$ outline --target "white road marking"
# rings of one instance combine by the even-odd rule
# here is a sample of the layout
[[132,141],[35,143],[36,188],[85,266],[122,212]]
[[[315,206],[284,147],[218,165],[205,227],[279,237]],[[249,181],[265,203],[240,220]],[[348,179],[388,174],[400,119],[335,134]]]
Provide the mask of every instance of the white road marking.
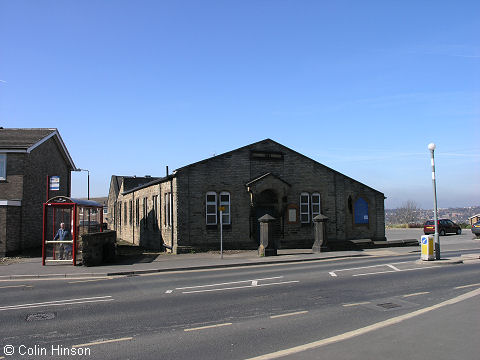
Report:
[[248,359],[246,360],[262,360],[275,359],[281,357],[295,354],[300,352],[317,348],[327,345],[359,336],[377,330],[400,323],[404,321],[451,304],[455,304],[473,297],[480,295],[480,289],[475,290],[451,299],[429,307],[418,310],[367,326],[338,335],[329,338],[323,339],[305,344],[287,349],[278,351]]
[[380,264],[376,265],[366,266],[350,268],[340,269],[334,270],[335,274],[336,272],[345,271],[358,270],[362,269],[371,268],[377,267],[386,266],[386,264]]
[[83,344],[73,345],[72,348],[87,347],[89,346],[102,344],[109,343],[124,341],[128,341],[133,339],[133,337],[125,337],[127,338],[122,338],[106,340],[88,343]]
[[11,288],[19,288],[24,287],[31,288],[34,286],[30,285],[11,285],[9,286],[1,286],[0,289]]
[[169,294],[173,292],[173,290],[166,290],[167,291],[165,293]]
[[176,290],[182,290],[199,288],[210,287],[225,285],[237,284],[242,283],[246,283],[256,281],[270,280],[283,278],[283,276],[276,276],[278,277],[273,277],[257,279],[238,281],[213,284],[194,286],[186,287],[176,288]]
[[461,289],[471,287],[475,287],[480,286],[480,283],[476,283],[478,284],[472,284],[460,286],[453,288],[456,289]]
[[299,311],[297,312],[287,313],[285,314],[273,315],[269,317],[272,319],[284,317],[293,316],[308,313],[308,311]]
[[387,271],[376,272],[370,273],[356,274],[352,275],[353,277],[360,276],[364,276],[378,274],[391,273],[398,272],[394,270],[389,270]]
[[[382,264],[367,266],[357,267],[351,268],[339,269],[329,272],[329,274],[333,277],[337,277],[338,275],[336,274],[337,272],[358,270],[371,268],[382,267],[389,267],[393,269],[395,271],[404,271],[393,265],[408,263],[412,263],[412,261],[404,261],[402,262],[397,262],[390,264]],[[382,273],[393,272],[391,271],[387,271],[383,272],[379,272],[377,273]],[[373,273],[367,273],[370,274],[375,274],[378,272]],[[356,276],[358,275],[354,275],[352,276]]]
[[251,284],[253,286],[257,286],[258,285],[258,281],[257,280],[253,280]]
[[184,294],[198,293],[205,292],[210,292],[221,291],[239,289],[245,288],[260,287],[275,285],[287,284],[292,283],[297,283],[300,281],[287,281],[285,282],[280,282],[264,284],[260,284],[255,286],[249,285],[234,287],[225,288],[211,289],[207,289],[190,291],[182,292]]
[[[271,263],[266,264],[244,265],[235,266],[224,268],[197,269],[195,270],[182,270],[178,271],[174,270],[170,271],[156,271],[152,273],[138,274],[138,276],[162,276],[170,274],[194,273],[199,272],[217,272],[221,271],[223,272],[230,271],[234,271],[240,269],[249,269],[263,267],[293,266],[291,265],[305,266],[305,262],[301,261],[301,262]],[[339,258],[330,258],[322,259],[322,258],[309,261],[307,263],[328,262],[333,262],[342,261],[346,260],[346,257],[341,257]]]
[[200,327],[185,329],[184,328],[184,332],[187,332],[201,330],[212,328],[214,328],[226,326],[232,325],[232,323],[222,323],[224,324],[219,324],[211,325]]
[[[385,271],[369,273],[357,274],[352,275],[353,277],[360,276],[364,276],[378,274],[388,273],[397,272],[396,270],[393,270],[389,271]],[[423,270],[424,269],[437,268],[441,266],[430,266],[428,267],[424,267],[407,269],[398,270],[402,272],[407,271]]]
[[391,264],[387,264],[385,265],[391,268],[396,271],[403,271],[393,265]]
[[[52,278],[48,277],[44,278],[30,278],[29,279],[30,275],[25,278],[13,279],[0,279],[0,282],[12,282],[27,281],[31,282],[42,281],[66,281],[70,280],[70,281],[82,279],[82,280],[91,279],[101,279],[105,278],[104,276],[100,277],[99,276],[85,277],[56,277]],[[116,278],[122,278],[126,276],[122,275],[118,275],[120,276],[115,276],[109,277],[113,279]],[[11,276],[6,276],[9,277]]]
[[361,302],[348,304],[344,304],[341,306],[345,307],[349,307],[363,305],[371,303],[369,302],[371,301],[367,301],[365,302]]
[[26,304],[20,304],[16,305],[4,306],[0,307],[0,311],[10,310],[39,307],[48,306],[57,306],[75,304],[91,302],[106,301],[110,301],[115,300],[110,296],[103,296],[101,297],[82,298],[76,299],[70,299],[54,301]]
[[431,293],[428,291],[424,291],[426,292],[421,292],[409,294],[403,295],[404,298],[416,296],[427,294]]
[[67,282],[70,284],[80,283],[89,282],[95,282],[100,281],[111,280],[111,278],[101,278],[97,279],[83,280],[82,280]]

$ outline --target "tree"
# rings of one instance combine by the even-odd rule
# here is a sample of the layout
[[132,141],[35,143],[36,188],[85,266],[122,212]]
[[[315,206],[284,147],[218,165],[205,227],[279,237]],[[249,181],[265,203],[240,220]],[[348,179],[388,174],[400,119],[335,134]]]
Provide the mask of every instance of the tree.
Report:
[[416,202],[412,200],[407,200],[409,201],[404,202],[401,207],[397,208],[395,219],[396,217],[396,222],[402,224],[414,223],[418,221],[418,210],[420,210]]

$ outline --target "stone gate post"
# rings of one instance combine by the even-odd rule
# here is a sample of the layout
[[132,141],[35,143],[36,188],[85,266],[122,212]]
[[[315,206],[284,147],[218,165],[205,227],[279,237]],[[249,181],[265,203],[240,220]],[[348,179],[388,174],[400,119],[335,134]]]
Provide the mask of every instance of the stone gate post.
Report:
[[325,224],[328,219],[326,215],[319,214],[313,218],[314,224],[314,233],[315,239],[314,243],[312,247],[312,252],[317,253],[324,252],[328,250],[326,243]]
[[260,242],[259,246],[258,251],[259,256],[277,256],[277,250],[275,246],[275,242],[273,238],[273,231],[272,224],[275,218],[267,214],[257,219],[260,223]]

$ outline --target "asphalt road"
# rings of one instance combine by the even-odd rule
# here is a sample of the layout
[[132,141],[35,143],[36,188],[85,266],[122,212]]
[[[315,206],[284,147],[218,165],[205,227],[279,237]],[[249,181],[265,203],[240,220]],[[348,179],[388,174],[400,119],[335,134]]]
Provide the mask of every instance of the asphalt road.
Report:
[[[371,359],[379,355],[393,359],[415,358],[415,349],[427,351],[421,359],[427,359],[434,354],[436,359],[478,359],[479,314],[480,260],[454,265],[417,264],[418,254],[374,258],[370,257],[304,263],[256,266],[198,271],[175,272],[95,280],[57,280],[0,282],[0,358],[61,359],[68,352],[83,353],[75,357],[102,359],[247,359],[293,348],[287,359]],[[9,357],[1,349],[10,344],[15,354]],[[460,253],[444,251],[444,255],[452,257]]]

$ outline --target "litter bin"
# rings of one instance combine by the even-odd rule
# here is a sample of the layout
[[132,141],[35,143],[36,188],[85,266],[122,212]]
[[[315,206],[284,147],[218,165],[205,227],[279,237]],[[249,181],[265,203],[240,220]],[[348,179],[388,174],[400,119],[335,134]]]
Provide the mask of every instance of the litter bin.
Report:
[[434,257],[434,237],[431,235],[425,235],[421,237],[421,260],[422,260],[428,261],[436,259]]

